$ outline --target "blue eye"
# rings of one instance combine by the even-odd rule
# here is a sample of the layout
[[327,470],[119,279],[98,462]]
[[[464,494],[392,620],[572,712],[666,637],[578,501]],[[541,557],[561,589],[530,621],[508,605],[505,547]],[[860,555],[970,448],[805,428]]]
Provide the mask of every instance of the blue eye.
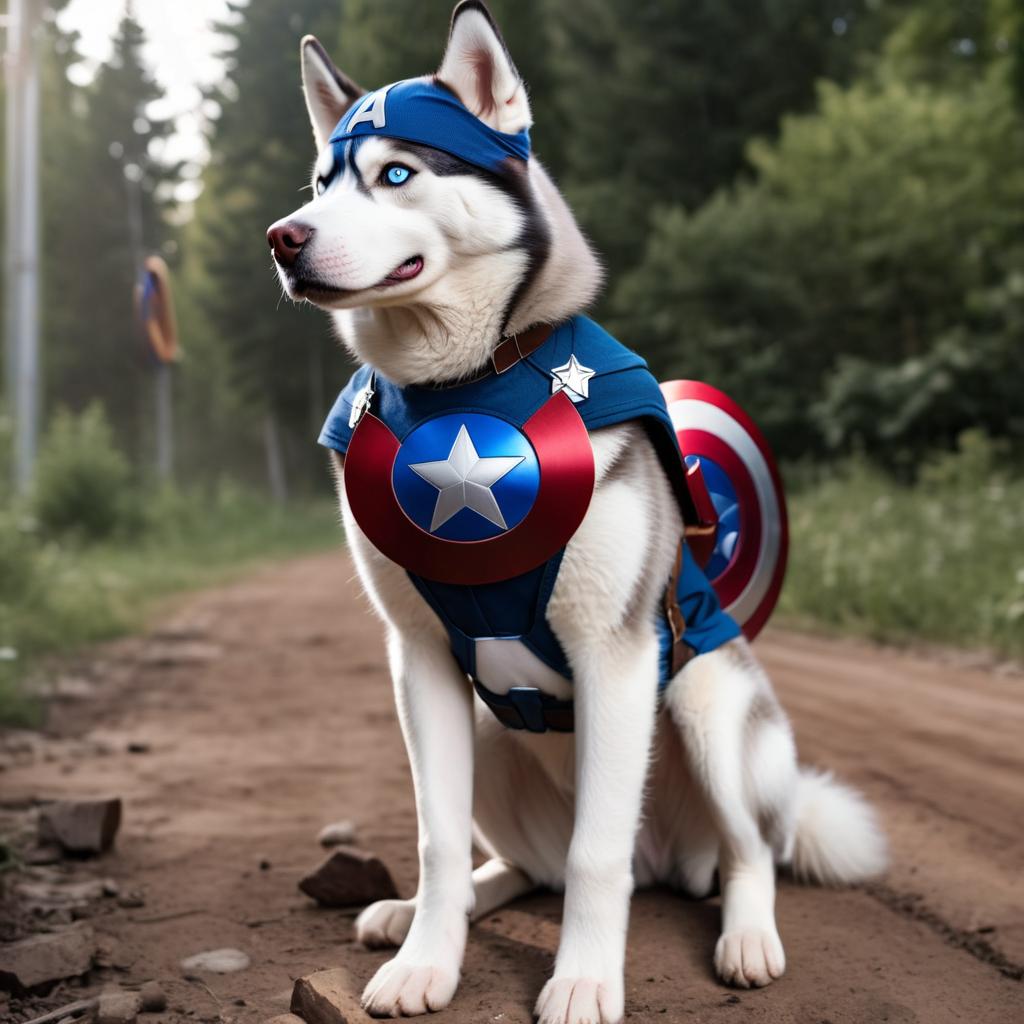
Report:
[[410,179],[414,172],[410,168],[400,164],[391,164],[385,169],[384,176],[387,183],[393,186],[399,186],[404,184]]

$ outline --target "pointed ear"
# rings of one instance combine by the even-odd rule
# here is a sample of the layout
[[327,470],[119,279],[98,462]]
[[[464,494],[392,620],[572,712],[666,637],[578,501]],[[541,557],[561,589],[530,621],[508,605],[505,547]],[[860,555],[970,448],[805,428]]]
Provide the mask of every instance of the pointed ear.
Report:
[[324,48],[314,36],[306,35],[300,43],[302,82],[306,103],[318,149],[323,147],[335,127],[347,109],[365,92],[334,65]]
[[448,45],[437,78],[457,95],[467,108],[492,128],[507,133],[516,133],[530,126],[532,119],[525,87],[514,65],[499,31],[485,4],[479,0],[462,0],[453,12]]

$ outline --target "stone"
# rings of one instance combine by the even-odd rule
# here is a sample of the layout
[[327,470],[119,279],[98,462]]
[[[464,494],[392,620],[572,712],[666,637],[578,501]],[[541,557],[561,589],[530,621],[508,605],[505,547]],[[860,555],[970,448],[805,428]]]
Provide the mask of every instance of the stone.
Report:
[[97,879],[56,883],[41,881],[22,881],[13,888],[28,908],[48,909],[58,907],[77,907],[102,898],[104,894],[104,883]]
[[63,858],[62,848],[54,842],[34,847],[24,855],[24,860],[27,865],[34,866],[42,866],[56,864]]
[[391,875],[387,868],[376,855],[354,848],[336,850],[315,870],[301,879],[298,884],[301,891],[323,906],[334,907],[362,906],[378,900],[396,898],[398,893]]
[[39,817],[39,838],[41,843],[57,842],[66,851],[78,854],[97,854],[106,852],[112,846],[121,822],[122,804],[119,798],[57,802],[42,808]]
[[145,1013],[162,1013],[167,1009],[168,1001],[165,992],[157,982],[149,981],[142,985],[139,994],[141,1002],[141,1010]]
[[141,660],[145,666],[156,668],[170,668],[178,666],[196,666],[218,659],[222,654],[222,648],[214,644],[199,642],[182,642],[172,641],[151,643],[143,653]]
[[122,971],[130,970],[135,961],[137,948],[134,944],[130,946],[125,944],[117,937],[108,933],[100,933],[97,937],[97,949],[95,960],[96,966]]
[[291,1011],[308,1024],[356,1024],[370,1019],[360,1005],[358,996],[353,994],[354,987],[347,972],[342,967],[316,972],[296,980],[292,991]]
[[41,680],[30,688],[34,693],[43,698],[53,699],[76,700],[84,700],[94,697],[96,693],[96,685],[90,680],[79,676],[63,675],[53,679]]
[[181,961],[181,967],[186,972],[204,971],[221,974],[230,973],[247,969],[251,962],[249,956],[241,950],[230,948],[221,948],[196,954]]
[[139,993],[126,991],[118,989],[110,989],[101,993],[98,1000],[96,1014],[96,1024],[134,1024],[142,1007],[142,1001]]
[[92,966],[96,948],[96,938],[91,928],[85,925],[76,925],[56,932],[39,934],[15,942],[0,944],[0,989],[15,991],[31,989],[67,978],[81,976]]
[[349,845],[354,843],[356,839],[356,829],[354,823],[348,820],[342,820],[325,826],[318,835],[317,839],[321,846],[329,848],[341,845]]

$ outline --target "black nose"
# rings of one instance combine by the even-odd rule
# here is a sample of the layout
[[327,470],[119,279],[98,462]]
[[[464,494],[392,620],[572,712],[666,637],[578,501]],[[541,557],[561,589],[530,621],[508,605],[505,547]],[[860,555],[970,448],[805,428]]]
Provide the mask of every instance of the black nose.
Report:
[[267,239],[275,260],[282,266],[288,268],[293,266],[302,250],[313,234],[312,228],[299,221],[278,221],[268,229]]

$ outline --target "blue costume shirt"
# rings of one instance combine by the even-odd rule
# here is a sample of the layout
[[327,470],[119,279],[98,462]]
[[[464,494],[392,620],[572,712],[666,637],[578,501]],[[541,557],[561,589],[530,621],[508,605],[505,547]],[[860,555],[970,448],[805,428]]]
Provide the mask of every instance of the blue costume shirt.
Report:
[[[357,370],[335,403],[320,435],[320,444],[346,455],[354,428],[353,406],[372,380],[372,411],[404,446],[419,443],[412,435],[432,420],[448,430],[431,461],[404,460],[414,472],[394,477],[395,495],[421,529],[452,540],[476,540],[514,527],[529,486],[528,452],[520,456],[499,438],[492,443],[506,449],[487,451],[488,436],[473,419],[499,418],[519,428],[551,398],[558,371],[574,365],[590,373],[584,396],[574,395],[575,407],[588,431],[637,419],[644,425],[685,512],[690,501],[676,435],[659,387],[643,360],[586,317],[575,317],[558,327],[541,346],[500,375],[491,373],[476,381],[442,388],[415,386],[399,387],[365,366]],[[546,609],[558,572],[564,548],[539,565],[509,579],[474,585],[442,583],[409,573],[413,583],[444,624],[456,659],[467,674],[476,678],[475,646],[478,639],[517,638],[547,666],[569,680],[572,675],[564,652],[546,621]],[[440,487],[431,467],[440,466],[459,423],[469,423],[473,443],[506,475],[490,489],[497,500],[494,509],[465,507],[441,523],[433,499]],[[722,610],[715,592],[686,547],[676,593],[686,626],[684,642],[700,655],[741,635],[738,624]],[[657,628],[661,644],[660,685],[666,685],[670,676],[671,631],[659,605]],[[525,726],[533,729],[537,717],[523,713]],[[416,487],[432,497],[427,505],[416,496]],[[414,458],[431,458],[428,451]],[[400,448],[396,466],[404,459]]]

